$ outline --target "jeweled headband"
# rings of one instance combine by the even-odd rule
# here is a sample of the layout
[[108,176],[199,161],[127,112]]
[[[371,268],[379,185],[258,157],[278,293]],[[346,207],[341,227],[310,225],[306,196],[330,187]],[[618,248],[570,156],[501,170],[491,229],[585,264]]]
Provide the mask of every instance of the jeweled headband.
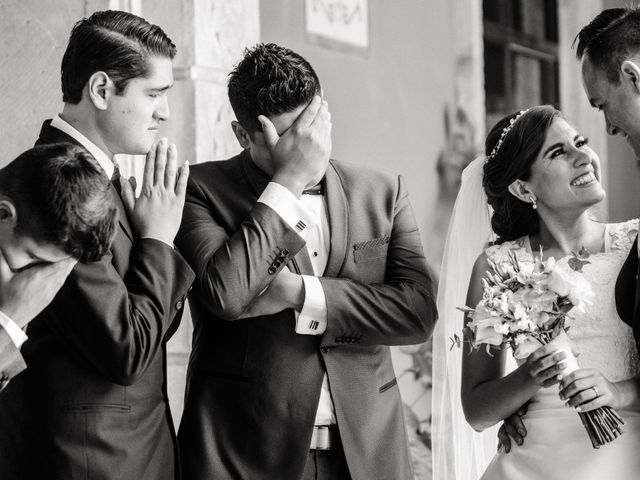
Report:
[[527,110],[522,110],[514,117],[510,120],[509,125],[503,128],[502,132],[498,141],[485,161],[488,161],[496,156],[501,146],[502,145],[507,134],[512,130],[513,126],[517,120],[531,109],[525,109]]

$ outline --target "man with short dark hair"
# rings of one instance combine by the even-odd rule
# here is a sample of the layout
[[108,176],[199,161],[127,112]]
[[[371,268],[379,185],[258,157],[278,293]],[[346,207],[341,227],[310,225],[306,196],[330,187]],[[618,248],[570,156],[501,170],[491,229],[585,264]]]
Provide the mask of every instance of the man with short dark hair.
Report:
[[183,221],[176,243],[197,273],[190,301],[194,325],[194,341],[189,366],[185,407],[179,433],[184,477],[191,479],[413,479],[402,408],[388,345],[423,343],[432,331],[436,316],[431,280],[402,177],[330,160],[331,126],[327,103],[321,99],[320,83],[311,65],[297,53],[271,43],[250,49],[229,77],[229,97],[237,119],[231,126],[244,152],[226,161],[209,162],[195,166],[190,179]]
[[[617,8],[604,10],[579,32],[576,38],[578,43],[576,51],[577,57],[582,63],[583,85],[589,101],[592,106],[603,112],[608,135],[623,135],[635,155],[640,160],[640,8],[634,8]],[[623,321],[632,327],[636,345],[640,346],[640,284],[637,277],[640,272],[640,264],[638,260],[638,235],[617,278],[615,300],[618,313]],[[616,383],[617,402],[621,399],[630,400],[637,404],[640,388],[640,376],[636,376],[630,382]]]
[[0,170],[0,388],[26,367],[19,349],[27,338],[22,329],[51,301],[77,262],[96,262],[107,252],[116,228],[116,208],[109,191],[109,183],[96,162],[85,150],[70,144],[55,144],[29,149]]
[[[173,83],[172,62],[176,47],[161,29],[130,13],[106,10],[79,21],[73,28],[62,64],[62,86],[65,103],[61,114],[44,123],[37,144],[67,141],[84,147],[96,159],[106,177],[113,180],[109,191],[119,211],[119,223],[111,249],[102,260],[77,266],[51,304],[28,326],[29,339],[21,349],[28,367],[0,393],[0,477],[4,480],[28,478],[66,479],[79,478],[106,479],[170,480],[179,476],[177,445],[166,390],[166,342],[179,324],[184,302],[194,274],[172,243],[180,224],[188,174],[188,164],[178,167],[176,148],[164,139],[153,143],[160,123],[170,118],[166,94]],[[133,184],[120,178],[114,154],[147,154],[140,198],[135,199]]]

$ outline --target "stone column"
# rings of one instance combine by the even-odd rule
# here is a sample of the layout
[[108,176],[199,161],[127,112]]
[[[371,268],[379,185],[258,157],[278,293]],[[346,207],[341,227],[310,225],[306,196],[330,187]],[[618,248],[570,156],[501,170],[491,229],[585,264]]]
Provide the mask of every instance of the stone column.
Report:
[[[259,0],[171,0],[160,2],[152,0],[114,0],[125,4],[133,12],[162,27],[172,39],[178,48],[178,54],[174,61],[174,86],[169,94],[171,116],[162,133],[177,145],[181,160],[188,160],[190,164],[227,158],[239,152],[240,148],[231,131],[230,124],[234,117],[227,98],[226,87],[228,73],[241,57],[244,48],[259,42]],[[186,368],[191,347],[192,328],[190,315],[187,308],[179,329],[168,343],[169,394],[175,423],[179,423],[183,407]],[[136,162],[135,172],[139,174],[141,162]]]
[[62,95],[60,83],[60,65],[72,26],[77,20],[98,10],[108,8],[109,0],[67,0],[63,5],[35,0],[1,0],[0,5],[0,84],[3,93],[0,97],[0,131],[2,135],[2,155],[0,159],[0,167],[4,166],[25,150],[32,147],[39,134],[42,122],[58,113],[62,107]]

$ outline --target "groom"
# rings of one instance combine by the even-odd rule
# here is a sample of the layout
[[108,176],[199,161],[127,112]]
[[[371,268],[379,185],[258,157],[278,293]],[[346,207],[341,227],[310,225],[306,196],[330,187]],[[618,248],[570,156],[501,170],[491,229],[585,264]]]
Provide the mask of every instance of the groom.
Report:
[[[626,138],[636,157],[640,160],[640,8],[615,8],[603,11],[581,30],[577,37],[577,56],[582,62],[582,77],[585,91],[592,106],[602,111],[605,117],[607,133],[611,135],[619,134]],[[636,343],[640,346],[640,291],[638,281],[638,241],[637,236],[634,244],[619,274],[616,284],[616,304],[618,312],[623,321],[632,327]]]
[[189,365],[185,407],[179,434],[185,479],[383,479],[406,480],[413,478],[401,403],[388,345],[423,343],[432,331],[436,316],[432,287],[420,240],[402,177],[377,172],[365,167],[330,160],[330,118],[315,71],[305,59],[291,50],[268,43],[249,50],[230,76],[229,95],[237,120],[231,125],[244,152],[231,159],[198,164],[191,174],[182,226],[176,242],[198,276],[190,299],[194,325],[194,343]]

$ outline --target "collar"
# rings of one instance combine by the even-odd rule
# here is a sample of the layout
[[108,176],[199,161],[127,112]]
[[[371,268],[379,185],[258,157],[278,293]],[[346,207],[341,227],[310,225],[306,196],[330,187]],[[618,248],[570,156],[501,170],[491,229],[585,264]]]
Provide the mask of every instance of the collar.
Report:
[[115,168],[115,163],[109,156],[69,123],[62,119],[58,113],[51,121],[51,127],[54,127],[70,136],[78,142],[90,152],[103,169],[109,178],[112,178]]

